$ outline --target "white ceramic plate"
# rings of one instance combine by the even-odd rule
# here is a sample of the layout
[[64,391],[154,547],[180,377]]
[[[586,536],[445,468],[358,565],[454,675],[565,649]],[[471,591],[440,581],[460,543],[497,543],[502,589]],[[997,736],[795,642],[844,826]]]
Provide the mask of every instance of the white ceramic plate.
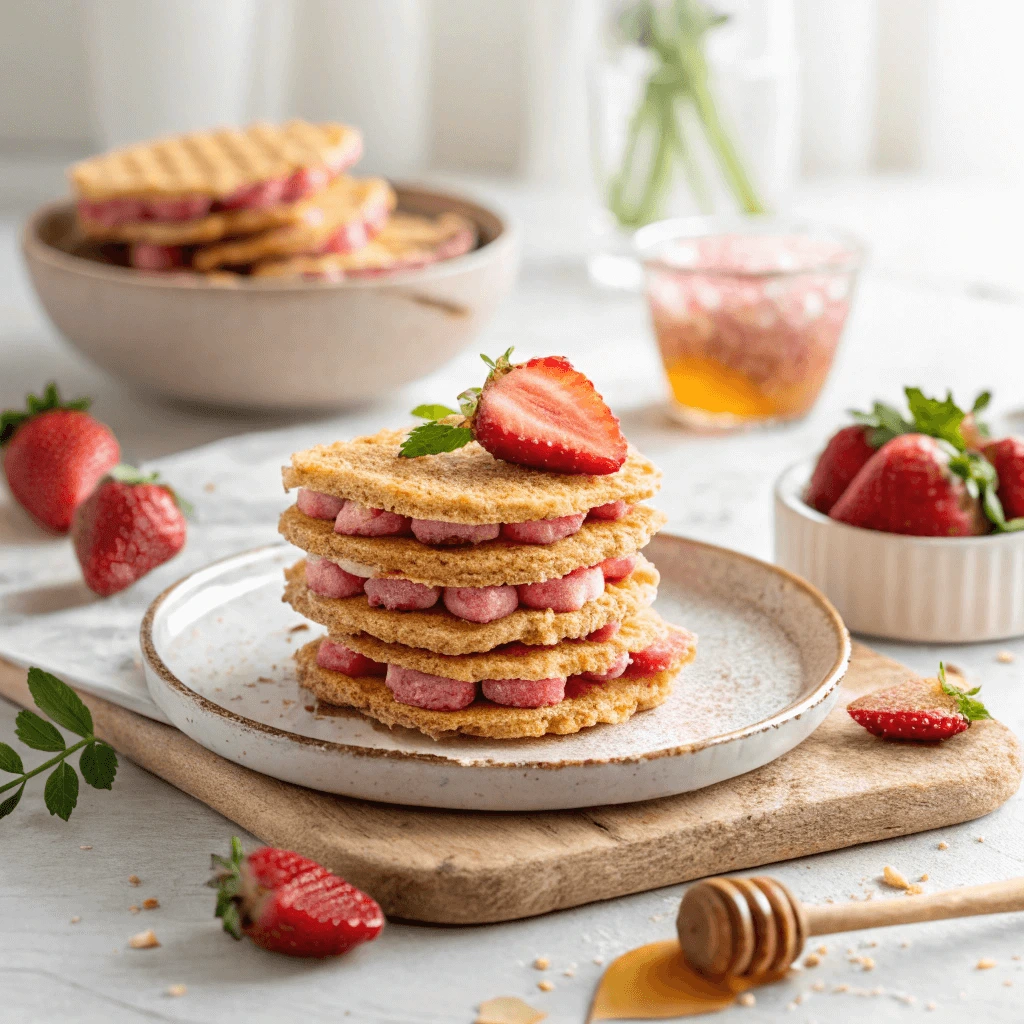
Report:
[[544,810],[640,801],[696,789],[742,774],[775,759],[806,738],[824,719],[834,703],[850,656],[849,637],[835,609],[805,581],[773,566],[728,550],[662,534],[644,551],[663,574],[657,608],[666,619],[688,626],[699,635],[698,658],[683,671],[668,702],[621,725],[595,727],[571,736],[505,741],[466,737],[436,742],[414,731],[391,730],[352,711],[316,713],[312,696],[297,685],[290,655],[315,635],[318,627],[293,631],[305,621],[281,601],[283,568],[298,558],[294,548],[275,545],[228,558],[197,572],[165,591],[151,606],[142,624],[142,646],[150,695],[174,725],[202,745],[227,758],[268,775],[320,790],[391,803],[473,810]]

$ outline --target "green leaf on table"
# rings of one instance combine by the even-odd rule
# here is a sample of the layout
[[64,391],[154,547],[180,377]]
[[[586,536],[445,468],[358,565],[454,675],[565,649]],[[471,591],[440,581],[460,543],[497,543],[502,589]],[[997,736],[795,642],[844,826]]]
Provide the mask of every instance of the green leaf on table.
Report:
[[79,783],[77,773],[66,761],[61,761],[47,779],[44,790],[44,798],[46,806],[52,815],[56,815],[66,822],[76,805],[79,791]]
[[457,411],[441,404],[424,404],[418,406],[412,410],[412,415],[426,420],[435,421],[450,415],[458,415]]
[[26,785],[23,783],[12,796],[0,803],[0,820],[12,813],[19,803],[23,794]]
[[99,741],[87,745],[82,752],[79,763],[82,775],[87,784],[98,789],[111,789],[118,767],[118,761],[115,751],[107,744]]
[[47,716],[59,725],[82,737],[90,736],[93,732],[93,720],[89,710],[72,688],[53,675],[33,666],[28,671],[28,687],[35,703]]
[[421,425],[410,432],[400,446],[400,456],[408,458],[417,458],[423,456],[453,451],[464,446],[474,439],[472,429],[461,427],[456,427],[434,422]]
[[24,773],[24,767],[20,755],[11,747],[8,744],[0,742],[0,771],[6,772],[19,775]]
[[52,724],[30,710],[22,710],[16,717],[16,735],[27,746],[35,750],[54,752],[64,751],[65,747],[65,742],[59,731]]

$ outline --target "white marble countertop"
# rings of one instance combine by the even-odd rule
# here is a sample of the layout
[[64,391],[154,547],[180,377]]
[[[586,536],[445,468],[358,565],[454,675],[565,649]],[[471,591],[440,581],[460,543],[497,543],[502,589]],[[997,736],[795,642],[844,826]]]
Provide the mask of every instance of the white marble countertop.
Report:
[[[252,1021],[469,1022],[479,1001],[500,994],[519,994],[558,1022],[582,1022],[600,965],[628,948],[671,935],[680,886],[521,922],[454,930],[392,923],[379,941],[333,963],[295,963],[228,940],[212,917],[212,893],[203,887],[210,852],[226,850],[233,823],[130,764],[123,764],[114,793],[84,792],[69,824],[47,815],[37,786],[0,828],[0,1014],[4,1021]],[[1024,209],[1014,192],[877,180],[809,189],[801,204],[805,212],[852,228],[869,240],[873,253],[835,372],[812,417],[788,429],[713,438],[687,436],[668,424],[661,411],[662,384],[640,299],[591,290],[579,259],[581,217],[559,197],[498,190],[526,225],[527,259],[519,287],[473,351],[565,352],[587,368],[622,414],[626,432],[667,471],[660,503],[670,514],[669,529],[771,558],[770,484],[784,466],[814,450],[848,407],[898,395],[904,382],[968,397],[991,385],[999,415],[1024,409],[1024,252],[1019,245]],[[820,965],[759,993],[755,1007],[730,1009],[717,1020],[890,1021],[921,1013],[936,1021],[1019,1021],[1024,957],[1024,917],[1005,916],[839,936]],[[97,414],[117,431],[128,458],[141,461],[251,430],[292,424],[281,416],[217,414],[158,403],[133,393],[85,363],[56,337],[31,295],[16,248],[16,217],[0,228],[0,408],[19,404],[24,393],[55,377],[67,393],[91,393]],[[787,863],[771,869],[808,902],[882,891],[877,878],[888,863],[915,877],[927,873],[929,890],[1020,875],[1024,861],[1024,799],[1018,796],[995,814],[975,823]],[[875,644],[918,670],[931,671],[941,655],[982,684],[993,713],[1024,734],[1024,641],[1009,644],[951,647]],[[359,415],[383,424],[414,401],[450,397],[454,382],[477,376],[469,353],[430,379]],[[24,520],[0,490],[0,545],[31,543]],[[127,938],[152,925],[163,945],[154,951],[129,950]],[[539,992],[532,961],[541,954],[551,959],[552,993]],[[12,735],[15,709],[0,699],[0,739]],[[873,957],[877,967],[868,974],[849,962],[848,949]],[[134,916],[127,909],[152,895],[161,908]],[[1013,664],[996,663],[1002,648],[1019,656]],[[165,993],[175,983],[188,986],[179,999]],[[991,970],[975,969],[982,956],[997,961]]]

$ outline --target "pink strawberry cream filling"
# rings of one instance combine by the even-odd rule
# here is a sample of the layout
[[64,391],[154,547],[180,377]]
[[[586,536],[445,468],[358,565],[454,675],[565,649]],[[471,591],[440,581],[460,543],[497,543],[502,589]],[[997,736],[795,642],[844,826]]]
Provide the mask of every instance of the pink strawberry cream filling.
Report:
[[[586,673],[568,678],[556,677],[537,680],[515,679],[487,679],[478,684],[483,698],[499,705],[521,708],[534,708],[556,705],[566,698],[580,695],[592,687],[624,676],[635,677],[653,674],[668,667],[689,641],[676,634],[669,634],[642,651],[631,654],[623,651],[604,673]],[[477,683],[457,680],[395,665],[376,662],[341,644],[325,638],[318,649],[317,663],[320,667],[352,676],[385,676],[385,683],[397,702],[429,710],[454,711],[467,707],[477,698]]]

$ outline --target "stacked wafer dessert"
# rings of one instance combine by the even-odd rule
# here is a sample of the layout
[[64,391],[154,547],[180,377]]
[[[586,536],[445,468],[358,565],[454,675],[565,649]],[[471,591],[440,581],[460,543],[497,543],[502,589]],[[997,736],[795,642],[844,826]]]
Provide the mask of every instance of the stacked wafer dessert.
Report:
[[652,611],[660,576],[641,551],[666,519],[646,502],[659,489],[660,473],[652,463],[625,443],[616,420],[588,380],[560,356],[513,365],[507,354],[491,366],[485,386],[463,393],[461,414],[435,405],[414,411],[431,421],[411,431],[389,430],[296,453],[282,473],[286,489],[298,488],[297,502],[282,514],[279,531],[306,556],[286,571],[285,602],[329,631],[297,652],[298,681],[324,703],[352,707],[390,726],[407,726],[437,738],[453,734],[505,738],[571,733],[599,723],[617,724],[666,700],[678,671],[695,656],[696,637]]
[[396,195],[384,179],[346,174],[363,153],[360,132],[342,125],[293,121],[277,126],[258,122],[242,130],[220,129],[177,136],[114,151],[77,163],[70,171],[80,229],[92,241],[105,243],[113,256],[142,270],[335,279],[413,268],[464,253],[476,245],[475,226],[454,212],[432,217],[395,213]]

